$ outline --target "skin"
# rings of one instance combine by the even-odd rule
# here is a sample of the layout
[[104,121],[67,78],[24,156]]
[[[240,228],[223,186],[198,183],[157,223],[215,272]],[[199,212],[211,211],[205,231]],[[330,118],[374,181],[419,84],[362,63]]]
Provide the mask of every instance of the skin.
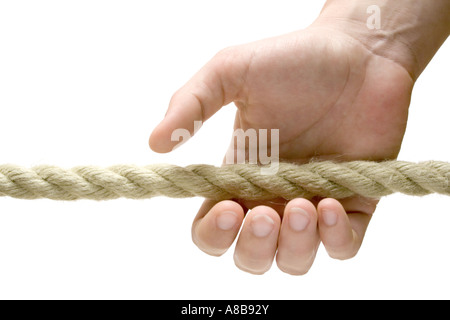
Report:
[[[233,102],[237,108],[234,129],[280,129],[280,160],[298,163],[331,158],[335,161],[395,159],[399,153],[406,126],[409,103],[415,80],[448,35],[450,27],[446,23],[440,32],[435,32],[434,42],[425,36],[422,42],[414,38],[407,42],[408,34],[397,33],[395,37],[387,37],[384,33],[377,42],[361,33],[369,31],[354,9],[349,12],[342,12],[342,2],[329,1],[316,21],[308,28],[288,34],[222,50],[212,59],[172,97],[165,118],[154,130],[150,138],[150,147],[156,152],[170,152],[176,143],[169,140],[174,129],[185,128],[193,133],[195,120],[205,121],[223,106]],[[192,228],[192,240],[203,251],[211,255],[219,256],[228,250],[237,237],[234,258],[237,267],[252,274],[261,274],[269,270],[275,259],[280,270],[293,275],[305,274],[313,263],[319,243],[323,244],[331,258],[348,259],[355,256],[361,246],[366,229],[378,203],[377,199],[354,197],[345,199],[275,199],[263,202],[234,200],[218,202],[205,200],[194,220]],[[406,43],[421,42],[414,53]],[[405,37],[405,41],[390,43],[388,39]],[[358,2],[364,13],[368,5]],[[441,2],[445,9],[450,9],[449,3]],[[355,6],[356,1],[347,1]],[[398,5],[401,0],[389,5]]]

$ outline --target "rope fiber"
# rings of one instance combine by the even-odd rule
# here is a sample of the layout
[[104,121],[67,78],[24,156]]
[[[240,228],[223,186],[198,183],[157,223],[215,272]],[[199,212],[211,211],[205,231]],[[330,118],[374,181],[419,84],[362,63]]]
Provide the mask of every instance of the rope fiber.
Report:
[[197,196],[216,200],[239,199],[266,200],[281,197],[287,199],[300,197],[309,198],[316,196],[340,199],[356,195],[373,198],[379,198],[396,192],[416,196],[422,196],[433,193],[450,195],[450,162],[430,161],[415,163],[400,161],[373,162],[369,161],[353,161],[340,163],[325,161],[299,165],[280,162],[277,174],[262,175],[260,166],[249,164],[240,164],[217,167],[201,164],[184,167],[168,164],[158,164],[145,166],[125,165],[117,165],[105,168],[90,166],[80,166],[65,170],[56,166],[44,165],[27,168],[9,164],[0,166],[0,195],[23,199],[32,199],[45,198],[57,200],[75,200],[79,199],[106,200],[119,198],[144,199],[159,196],[182,198]]

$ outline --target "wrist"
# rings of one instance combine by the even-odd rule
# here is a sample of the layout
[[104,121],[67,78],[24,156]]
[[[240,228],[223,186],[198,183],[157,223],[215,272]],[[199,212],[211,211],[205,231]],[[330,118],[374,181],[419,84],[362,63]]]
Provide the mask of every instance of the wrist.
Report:
[[421,1],[411,0],[328,0],[319,16],[312,26],[329,28],[346,34],[359,42],[373,54],[387,58],[399,64],[405,68],[415,81],[450,33],[450,0]]

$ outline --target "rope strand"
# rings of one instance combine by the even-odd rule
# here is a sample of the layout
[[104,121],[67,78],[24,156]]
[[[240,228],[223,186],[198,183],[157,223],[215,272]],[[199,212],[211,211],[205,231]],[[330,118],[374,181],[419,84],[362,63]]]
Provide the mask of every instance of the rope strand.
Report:
[[314,196],[329,197],[339,199],[357,195],[374,198],[379,198],[397,192],[415,196],[422,196],[433,193],[450,195],[450,162],[430,161],[418,163],[399,161],[372,162],[368,161],[353,161],[341,163],[325,161],[298,165],[280,162],[278,173],[271,175],[262,175],[259,165],[241,164],[218,167],[207,165],[192,165],[185,167],[167,164],[151,165],[147,166],[119,165],[103,168],[92,166],[79,166],[67,170],[54,166],[42,165],[31,168],[26,168],[14,165],[0,165],[0,195],[23,199],[32,199],[45,198],[57,200],[75,200],[79,199],[108,200],[122,197],[134,199],[144,199],[159,196],[178,198],[193,197],[197,196],[216,200],[237,199],[267,200],[279,197],[290,199],[299,197],[310,198]]

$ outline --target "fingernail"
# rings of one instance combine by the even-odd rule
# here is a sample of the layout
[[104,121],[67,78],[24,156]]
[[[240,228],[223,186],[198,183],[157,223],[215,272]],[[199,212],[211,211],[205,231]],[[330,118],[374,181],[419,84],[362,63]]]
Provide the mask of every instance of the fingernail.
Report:
[[294,207],[290,209],[289,220],[289,224],[292,229],[297,232],[302,231],[307,227],[310,221],[310,219],[308,213],[303,209],[298,207]]
[[216,221],[217,227],[222,230],[225,231],[231,230],[236,224],[237,222],[237,215],[235,212],[229,211],[224,211],[217,216]]
[[268,216],[263,214],[261,215],[257,215],[252,219],[251,223],[251,227],[252,231],[255,236],[260,238],[268,236],[272,231],[274,228],[275,222]]
[[322,218],[325,224],[326,225],[330,227],[336,225],[338,218],[337,214],[333,211],[328,209],[324,209],[323,211],[322,209]]

